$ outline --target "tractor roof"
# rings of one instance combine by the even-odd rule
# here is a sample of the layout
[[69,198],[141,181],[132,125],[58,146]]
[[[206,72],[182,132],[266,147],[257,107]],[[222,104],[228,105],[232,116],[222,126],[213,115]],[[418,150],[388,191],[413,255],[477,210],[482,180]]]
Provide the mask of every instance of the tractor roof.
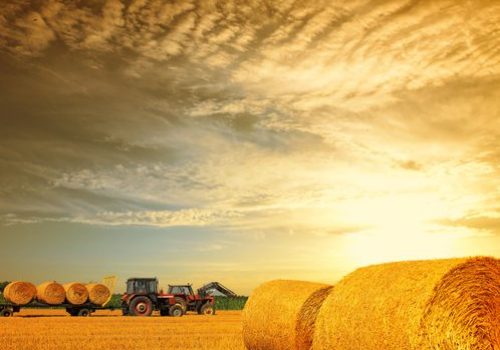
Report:
[[170,284],[167,286],[172,287],[192,287],[192,284],[188,284],[190,283],[186,284]]
[[154,278],[150,277],[134,277],[130,278],[126,281],[140,280],[153,281],[157,281],[157,279],[155,276]]

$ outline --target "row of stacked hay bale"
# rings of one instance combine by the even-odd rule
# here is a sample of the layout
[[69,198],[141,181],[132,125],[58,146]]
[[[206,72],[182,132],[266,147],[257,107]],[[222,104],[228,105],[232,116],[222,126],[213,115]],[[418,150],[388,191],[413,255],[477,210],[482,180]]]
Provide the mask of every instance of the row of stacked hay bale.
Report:
[[476,350],[500,350],[500,259],[485,257],[419,261],[389,263],[361,268],[343,278],[335,287],[306,282],[292,281],[274,281],[266,283],[257,288],[248,300],[243,313],[243,337],[246,348],[250,350],[351,350],[355,349],[374,350],[424,350],[445,349]]
[[62,285],[54,281],[48,281],[36,286],[29,282],[15,281],[7,285],[4,290],[3,295],[6,301],[16,305],[26,305],[34,301],[50,305],[59,305],[65,303],[76,305],[81,305],[89,302],[96,305],[101,306],[108,302],[111,296],[111,293],[108,287],[102,284],[95,283],[87,285],[75,282]]

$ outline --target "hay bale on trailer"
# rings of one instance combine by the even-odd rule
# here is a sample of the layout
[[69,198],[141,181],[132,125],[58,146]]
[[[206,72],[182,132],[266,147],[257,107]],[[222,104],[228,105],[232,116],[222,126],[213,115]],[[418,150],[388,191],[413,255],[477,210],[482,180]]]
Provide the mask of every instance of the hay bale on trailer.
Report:
[[308,282],[281,280],[275,280],[261,285],[252,293],[245,306],[243,313],[243,336],[245,345],[248,350],[310,350],[314,332],[314,326],[317,313],[323,301],[334,287],[328,285]]
[[481,257],[474,258],[401,262],[371,266],[359,269],[348,275],[335,286],[335,291],[329,295],[321,307],[317,318],[313,346],[313,350],[325,350],[329,349],[342,350],[360,349],[367,350],[393,350],[409,349],[413,350],[446,349],[477,350],[500,350],[500,259]]
[[37,286],[37,292],[36,299],[41,302],[51,305],[57,305],[61,304],[65,301],[66,293],[64,287],[60,284],[54,281],[47,281]]
[[4,297],[6,301],[16,305],[24,305],[28,304],[33,301],[37,293],[37,289],[32,283],[28,282],[19,281],[15,281],[8,284],[5,288],[3,292]]
[[89,299],[91,303],[101,306],[105,304],[109,301],[111,297],[111,293],[108,287],[102,284],[98,283],[91,283],[93,284],[88,284],[87,283],[86,288],[88,292]]
[[68,303],[75,305],[81,305],[87,302],[88,298],[88,292],[85,286],[86,285],[80,284],[82,283],[72,282],[74,283],[69,283],[64,285],[64,287],[66,294],[66,299]]

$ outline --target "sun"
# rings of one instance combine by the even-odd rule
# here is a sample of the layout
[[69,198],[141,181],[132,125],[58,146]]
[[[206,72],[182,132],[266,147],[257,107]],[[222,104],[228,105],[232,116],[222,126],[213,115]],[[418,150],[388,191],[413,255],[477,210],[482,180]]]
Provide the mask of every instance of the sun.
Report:
[[458,243],[464,232],[444,230],[435,222],[446,210],[445,205],[433,194],[415,194],[391,195],[385,197],[360,199],[352,202],[345,209],[344,216],[364,228],[356,232],[346,234],[340,239],[347,256],[357,265],[365,265],[390,261],[411,260],[452,257],[457,255],[459,251]]

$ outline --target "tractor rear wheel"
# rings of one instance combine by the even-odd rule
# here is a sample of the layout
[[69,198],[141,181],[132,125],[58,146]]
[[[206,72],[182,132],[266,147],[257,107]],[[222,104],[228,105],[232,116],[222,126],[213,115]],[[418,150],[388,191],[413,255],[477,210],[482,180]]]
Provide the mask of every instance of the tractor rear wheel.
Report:
[[206,303],[202,305],[198,312],[199,314],[204,315],[215,315],[215,309],[212,304],[208,303]]
[[143,296],[139,296],[139,297],[134,298],[130,304],[129,310],[129,314],[133,316],[150,316],[152,313],[153,309],[153,305],[151,300],[147,297]]
[[169,310],[169,312],[170,316],[175,317],[179,317],[183,316],[184,312],[182,308],[179,304],[174,304],[176,305],[171,306]]

